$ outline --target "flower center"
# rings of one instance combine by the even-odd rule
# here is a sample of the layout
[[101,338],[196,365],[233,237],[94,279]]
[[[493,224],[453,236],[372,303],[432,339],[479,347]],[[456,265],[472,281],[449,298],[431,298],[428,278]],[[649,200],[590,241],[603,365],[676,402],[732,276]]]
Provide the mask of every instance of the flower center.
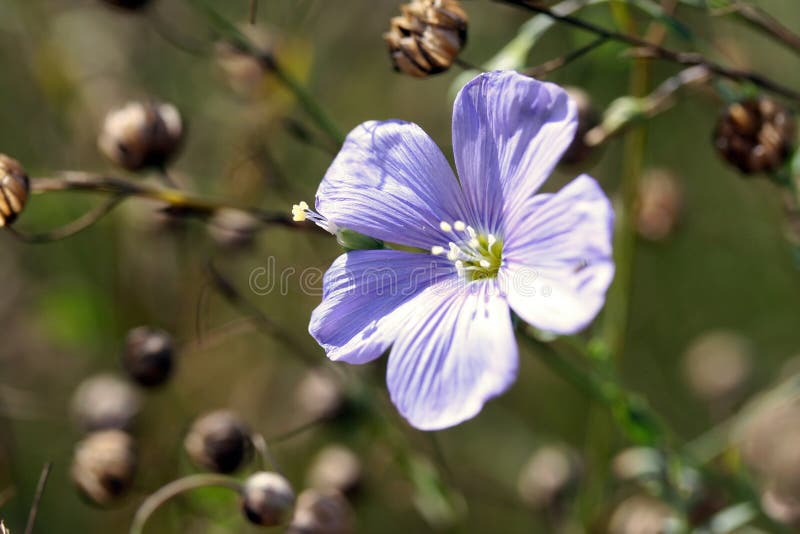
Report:
[[453,237],[446,247],[442,246],[433,246],[430,252],[435,256],[446,254],[447,258],[454,263],[460,275],[468,281],[472,281],[496,277],[502,262],[502,253],[503,243],[493,234],[478,233],[470,226],[461,221],[450,223],[443,220],[440,224],[440,229]]

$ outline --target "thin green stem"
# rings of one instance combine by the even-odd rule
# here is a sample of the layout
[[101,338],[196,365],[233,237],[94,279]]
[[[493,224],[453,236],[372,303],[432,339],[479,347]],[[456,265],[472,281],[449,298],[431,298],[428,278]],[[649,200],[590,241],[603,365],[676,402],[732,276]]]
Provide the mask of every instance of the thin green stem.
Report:
[[150,517],[164,504],[175,497],[185,492],[206,487],[220,487],[230,489],[238,493],[242,487],[241,483],[234,478],[228,476],[212,474],[200,474],[186,477],[172,481],[158,490],[147,498],[139,507],[136,512],[128,534],[142,534],[145,526]]

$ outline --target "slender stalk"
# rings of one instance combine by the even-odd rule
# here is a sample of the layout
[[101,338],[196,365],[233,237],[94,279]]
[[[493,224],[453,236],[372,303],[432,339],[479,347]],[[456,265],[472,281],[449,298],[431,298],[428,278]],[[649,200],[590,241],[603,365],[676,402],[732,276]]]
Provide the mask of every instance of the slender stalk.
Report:
[[[735,14],[737,17],[766,35],[772,37],[796,53],[800,53],[800,36],[782,24],[779,21],[759,7],[755,5],[737,1],[733,1],[732,5],[712,12],[713,15],[723,15],[731,13]],[[693,4],[687,4],[693,7],[700,7]]]
[[702,65],[716,75],[736,81],[747,81],[761,88],[795,101],[800,103],[800,92],[772,80],[762,75],[747,70],[728,67],[713,61],[698,53],[678,51],[650,43],[644,39],[635,36],[613,31],[575,17],[567,15],[558,15],[548,8],[532,3],[528,0],[493,0],[518,6],[533,12],[539,13],[558,21],[612,40],[630,45],[642,49],[639,56],[665,60],[688,66],[697,65]]
[[24,534],[32,534],[39,507],[46,485],[50,473],[52,469],[52,462],[47,462],[43,467],[36,489],[33,502],[32,503],[24,532]]
[[239,481],[231,477],[213,474],[201,474],[184,477],[171,482],[161,488],[147,498],[139,507],[136,512],[128,534],[142,534],[148,520],[160,507],[173,498],[185,492],[206,487],[220,487],[230,489],[238,493],[243,488]]
[[117,195],[114,195],[106,200],[101,204],[72,222],[51,231],[35,234],[29,234],[19,231],[12,227],[8,229],[14,236],[27,243],[35,244],[48,243],[68,238],[77,234],[90,227],[112,211],[116,207],[121,204],[125,197]]

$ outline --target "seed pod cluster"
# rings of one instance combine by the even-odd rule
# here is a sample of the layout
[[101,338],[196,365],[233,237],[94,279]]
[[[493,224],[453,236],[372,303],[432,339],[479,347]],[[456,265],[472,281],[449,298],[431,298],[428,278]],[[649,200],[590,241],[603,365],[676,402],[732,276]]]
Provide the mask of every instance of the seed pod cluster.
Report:
[[125,432],[118,430],[105,430],[89,434],[86,438],[77,444],[73,458],[71,474],[73,480],[83,495],[96,505],[107,506],[125,494],[131,487],[136,469],[137,455],[133,439]]
[[170,376],[174,367],[175,353],[172,338],[167,332],[150,327],[143,326],[131,330],[127,336],[122,357],[122,366],[131,378],[140,385],[147,387],[154,387],[163,384]]
[[422,78],[445,71],[451,67],[466,42],[468,17],[457,0],[414,0],[401,6],[402,15],[391,19],[389,32],[384,34],[384,39],[388,46],[395,70],[418,78]]
[[209,470],[221,473],[230,473],[235,471],[251,459],[253,450],[250,428],[235,413],[225,410],[219,410],[207,414],[197,419],[192,426],[185,439],[184,446],[191,460],[196,464]]
[[714,144],[719,154],[730,163],[746,174],[776,171],[782,166],[790,154],[795,138],[795,123],[788,110],[773,100],[765,97],[733,103],[725,111],[718,122],[714,134]]
[[19,162],[3,154],[0,154],[0,228],[12,224],[23,210],[27,202],[30,186],[29,179]]
[[131,102],[123,107],[107,113],[98,141],[98,147],[105,156],[116,165],[131,171],[137,171],[150,167],[162,167],[175,155],[183,137],[183,124],[179,112],[173,105],[166,103],[140,102]]

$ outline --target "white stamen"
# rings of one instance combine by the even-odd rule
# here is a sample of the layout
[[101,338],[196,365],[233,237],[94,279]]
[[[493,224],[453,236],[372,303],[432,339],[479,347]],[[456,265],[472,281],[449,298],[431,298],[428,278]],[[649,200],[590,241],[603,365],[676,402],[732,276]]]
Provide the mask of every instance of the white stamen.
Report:
[[473,239],[477,237],[477,234],[475,230],[470,226],[466,226],[466,230],[470,237],[470,238],[474,238]]
[[488,234],[487,238],[488,244],[488,248],[490,252],[492,247],[496,242],[496,236],[493,234]]
[[440,229],[445,232],[449,232],[452,230],[452,226],[448,223],[445,221],[441,221],[439,227],[440,225]]
[[466,228],[466,224],[462,221],[458,220],[454,222],[454,226],[455,230],[461,232],[465,230]]
[[440,246],[433,246],[431,249],[431,254],[437,256],[443,254],[445,250],[444,247]]
[[472,238],[468,243],[470,247],[474,248],[478,248],[480,244],[477,238]]
[[487,269],[491,266],[490,262],[484,259],[479,262],[480,266],[486,269]]
[[449,242],[449,251],[447,257],[450,261],[454,261],[458,259],[461,255],[461,251],[453,242]]

